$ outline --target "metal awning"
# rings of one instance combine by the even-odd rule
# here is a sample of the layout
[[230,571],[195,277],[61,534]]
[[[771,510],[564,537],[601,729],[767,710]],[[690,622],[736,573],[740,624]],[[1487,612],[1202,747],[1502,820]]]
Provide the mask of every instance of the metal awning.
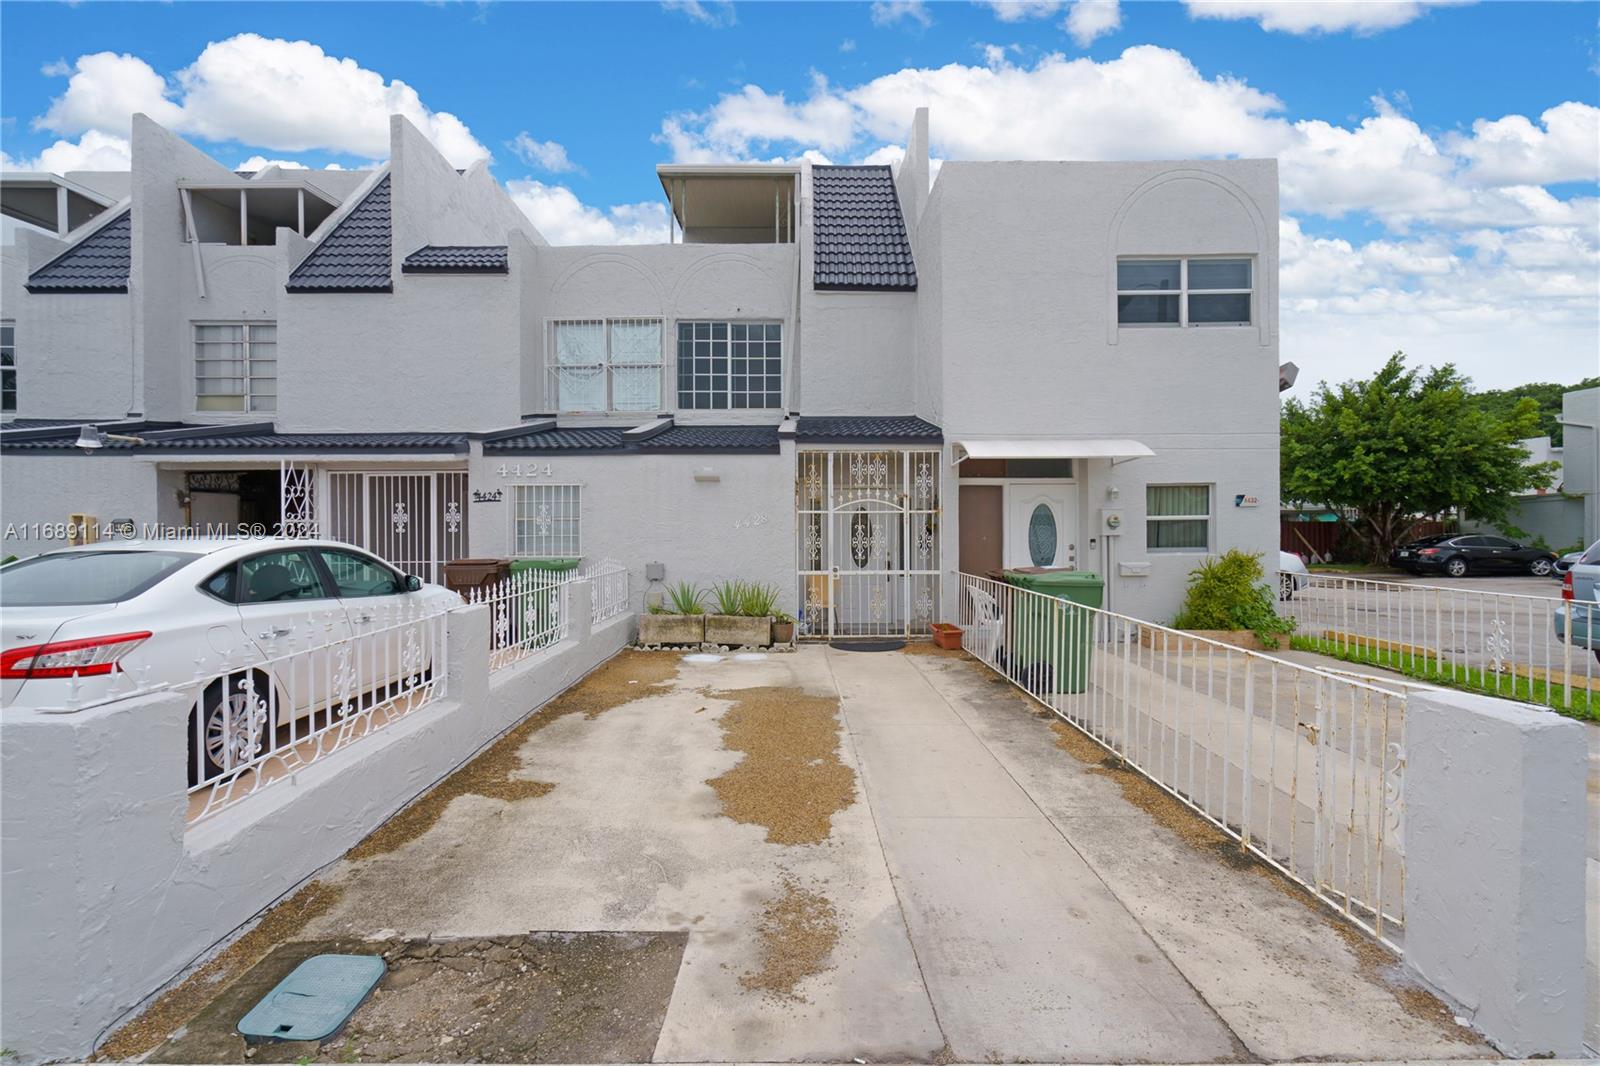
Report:
[[1063,439],[1058,438],[959,439],[952,443],[952,463],[957,464],[967,459],[1109,459],[1113,462],[1155,455],[1149,446],[1132,439],[1106,438]]

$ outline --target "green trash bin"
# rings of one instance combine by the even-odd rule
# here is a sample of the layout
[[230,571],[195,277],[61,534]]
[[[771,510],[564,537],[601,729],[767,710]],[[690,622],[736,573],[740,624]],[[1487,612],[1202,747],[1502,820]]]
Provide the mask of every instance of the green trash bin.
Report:
[[[518,594],[510,615],[514,643],[533,646],[550,643],[558,599],[548,594],[548,589],[530,585],[527,591]],[[511,561],[509,572],[513,576],[529,571],[542,571],[554,573],[566,573],[576,569],[581,561],[576,558],[525,558]]]
[[1008,669],[1016,680],[1034,692],[1081,693],[1087,689],[1093,642],[1094,612],[1082,608],[1100,608],[1103,598],[1104,582],[1097,573],[1067,569],[1030,567],[1005,570],[1004,577],[1009,584],[1050,597],[1014,596],[1010,605]]

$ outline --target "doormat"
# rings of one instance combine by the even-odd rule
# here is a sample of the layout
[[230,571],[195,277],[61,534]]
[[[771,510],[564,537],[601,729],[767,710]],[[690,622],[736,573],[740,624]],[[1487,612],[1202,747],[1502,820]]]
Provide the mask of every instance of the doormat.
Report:
[[885,652],[902,650],[906,645],[906,641],[898,639],[892,640],[835,640],[830,643],[830,647],[845,651],[862,652]]
[[[346,1063],[357,1062],[610,1063],[649,1062],[666,1014],[687,938],[684,932],[536,932],[483,938],[365,941],[351,938],[283,943],[230,985],[217,990],[214,999],[144,1061],[156,1063]],[[387,972],[338,1033],[324,1040],[283,1040],[249,1044],[236,1028],[237,1020],[309,958],[325,954],[379,954]]]

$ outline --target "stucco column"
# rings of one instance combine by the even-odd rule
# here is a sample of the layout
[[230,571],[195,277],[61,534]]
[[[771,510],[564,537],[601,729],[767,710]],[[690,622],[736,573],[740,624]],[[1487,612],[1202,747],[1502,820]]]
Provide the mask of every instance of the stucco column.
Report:
[[566,585],[563,595],[567,598],[564,606],[568,613],[568,639],[582,644],[590,638],[593,628],[593,603],[592,583],[586,579],[573,581]]
[[459,702],[466,707],[485,707],[488,698],[491,609],[488,604],[455,609],[446,615],[447,688],[444,697]]
[[1405,900],[1405,961],[1410,968],[1465,1009],[1474,1025],[1508,1055],[1574,1057],[1581,1055],[1585,997],[1586,726],[1548,711],[1495,698],[1443,691],[1412,694],[1406,707],[1404,804]]

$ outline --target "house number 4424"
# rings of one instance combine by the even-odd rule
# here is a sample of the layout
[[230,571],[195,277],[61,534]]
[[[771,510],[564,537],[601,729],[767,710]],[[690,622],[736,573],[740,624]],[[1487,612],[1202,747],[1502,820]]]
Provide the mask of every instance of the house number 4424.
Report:
[[552,466],[549,462],[542,464],[518,464],[510,465],[503,463],[498,466],[498,474],[501,478],[512,477],[547,477],[552,476]]

